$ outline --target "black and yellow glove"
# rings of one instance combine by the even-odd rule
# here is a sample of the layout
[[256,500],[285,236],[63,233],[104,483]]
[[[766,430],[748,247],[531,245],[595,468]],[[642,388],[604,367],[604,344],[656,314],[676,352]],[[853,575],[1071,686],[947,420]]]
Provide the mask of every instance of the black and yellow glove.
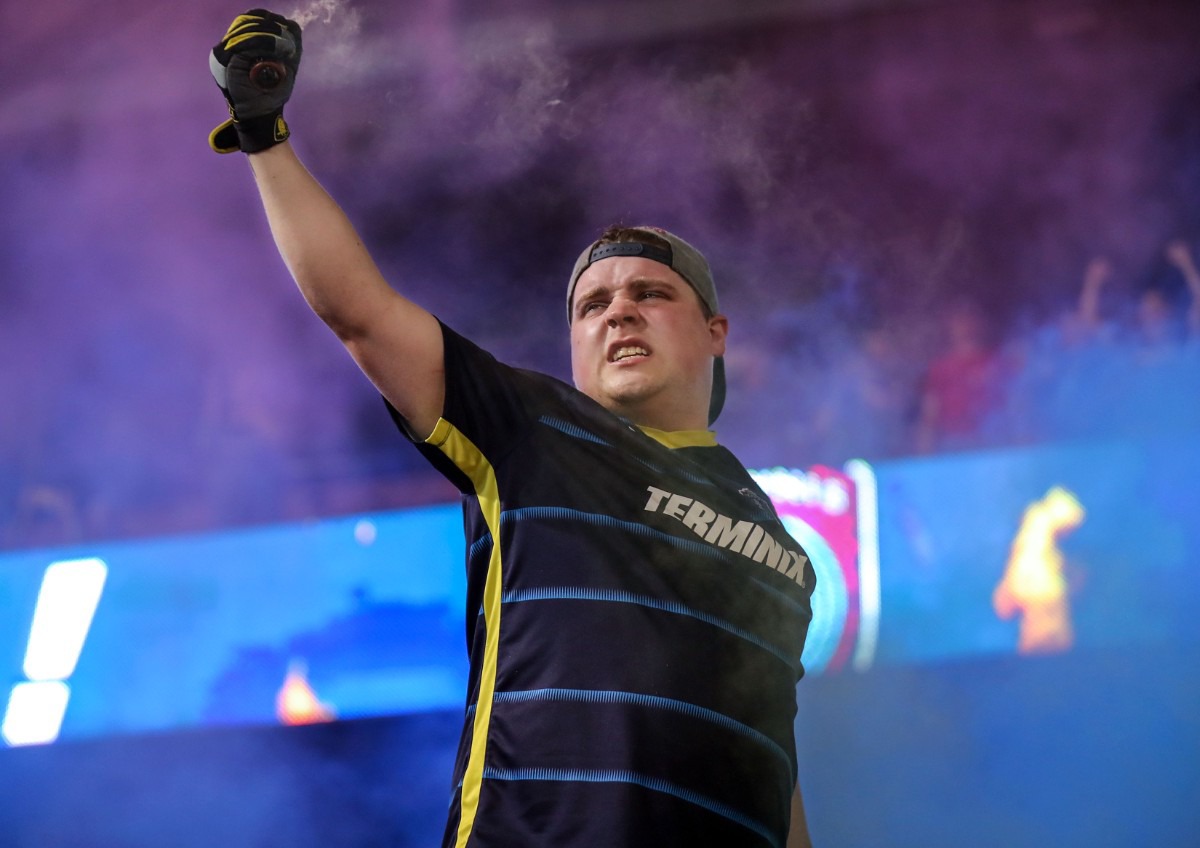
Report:
[[251,153],[266,149],[288,139],[290,131],[282,115],[283,107],[291,95],[302,52],[301,28],[296,22],[263,9],[253,9],[235,18],[225,35],[210,53],[210,69],[228,104],[230,118],[210,132],[209,144],[218,153],[244,152]]

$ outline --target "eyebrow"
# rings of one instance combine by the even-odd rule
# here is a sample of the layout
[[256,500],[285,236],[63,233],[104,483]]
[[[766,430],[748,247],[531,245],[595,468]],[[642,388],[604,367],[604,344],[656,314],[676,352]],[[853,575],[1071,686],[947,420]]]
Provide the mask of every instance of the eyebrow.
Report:
[[661,288],[666,287],[673,291],[678,291],[678,285],[667,277],[651,277],[641,276],[623,282],[615,286],[611,286],[607,284],[597,284],[577,294],[575,301],[577,305],[599,297],[609,295],[614,291],[627,286],[638,292],[653,288]]

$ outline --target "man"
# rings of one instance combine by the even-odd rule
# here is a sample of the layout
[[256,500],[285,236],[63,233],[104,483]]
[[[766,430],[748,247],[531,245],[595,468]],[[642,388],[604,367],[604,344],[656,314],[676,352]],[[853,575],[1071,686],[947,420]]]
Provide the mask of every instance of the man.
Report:
[[793,722],[814,576],[804,552],[785,532],[767,498],[707,427],[720,411],[727,319],[720,314],[708,264],[694,248],[672,234],[647,228],[615,229],[582,253],[570,278],[567,299],[575,388],[543,375],[504,366],[388,286],[340,208],[304,169],[290,146],[282,109],[291,92],[301,52],[300,27],[272,13],[256,9],[237,18],[209,61],[233,116],[210,137],[214,150],[247,152],[278,248],[311,308],[334,331],[383,396],[401,431],[462,491],[467,539],[470,685],[445,846],[786,846],[809,844],[797,783]]

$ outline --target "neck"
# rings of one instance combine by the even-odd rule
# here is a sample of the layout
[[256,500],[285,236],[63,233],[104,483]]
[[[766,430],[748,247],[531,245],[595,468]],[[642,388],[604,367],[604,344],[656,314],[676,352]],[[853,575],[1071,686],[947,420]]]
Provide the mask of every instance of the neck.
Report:
[[684,410],[673,408],[660,409],[651,404],[633,404],[629,405],[612,405],[608,407],[614,413],[625,418],[641,428],[665,432],[703,431],[708,430],[707,410]]

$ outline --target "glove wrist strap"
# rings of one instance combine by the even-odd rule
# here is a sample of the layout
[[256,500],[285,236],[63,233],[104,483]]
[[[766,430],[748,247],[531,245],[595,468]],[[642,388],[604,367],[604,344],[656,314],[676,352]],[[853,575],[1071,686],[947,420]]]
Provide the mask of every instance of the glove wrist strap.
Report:
[[225,154],[237,152],[254,153],[267,149],[280,143],[290,137],[290,130],[280,111],[270,115],[261,116],[243,121],[227,120],[213,129],[209,136],[209,146],[217,153]]
[[246,153],[258,152],[274,146],[288,139],[290,135],[290,130],[280,111],[232,123],[236,131],[240,150]]

